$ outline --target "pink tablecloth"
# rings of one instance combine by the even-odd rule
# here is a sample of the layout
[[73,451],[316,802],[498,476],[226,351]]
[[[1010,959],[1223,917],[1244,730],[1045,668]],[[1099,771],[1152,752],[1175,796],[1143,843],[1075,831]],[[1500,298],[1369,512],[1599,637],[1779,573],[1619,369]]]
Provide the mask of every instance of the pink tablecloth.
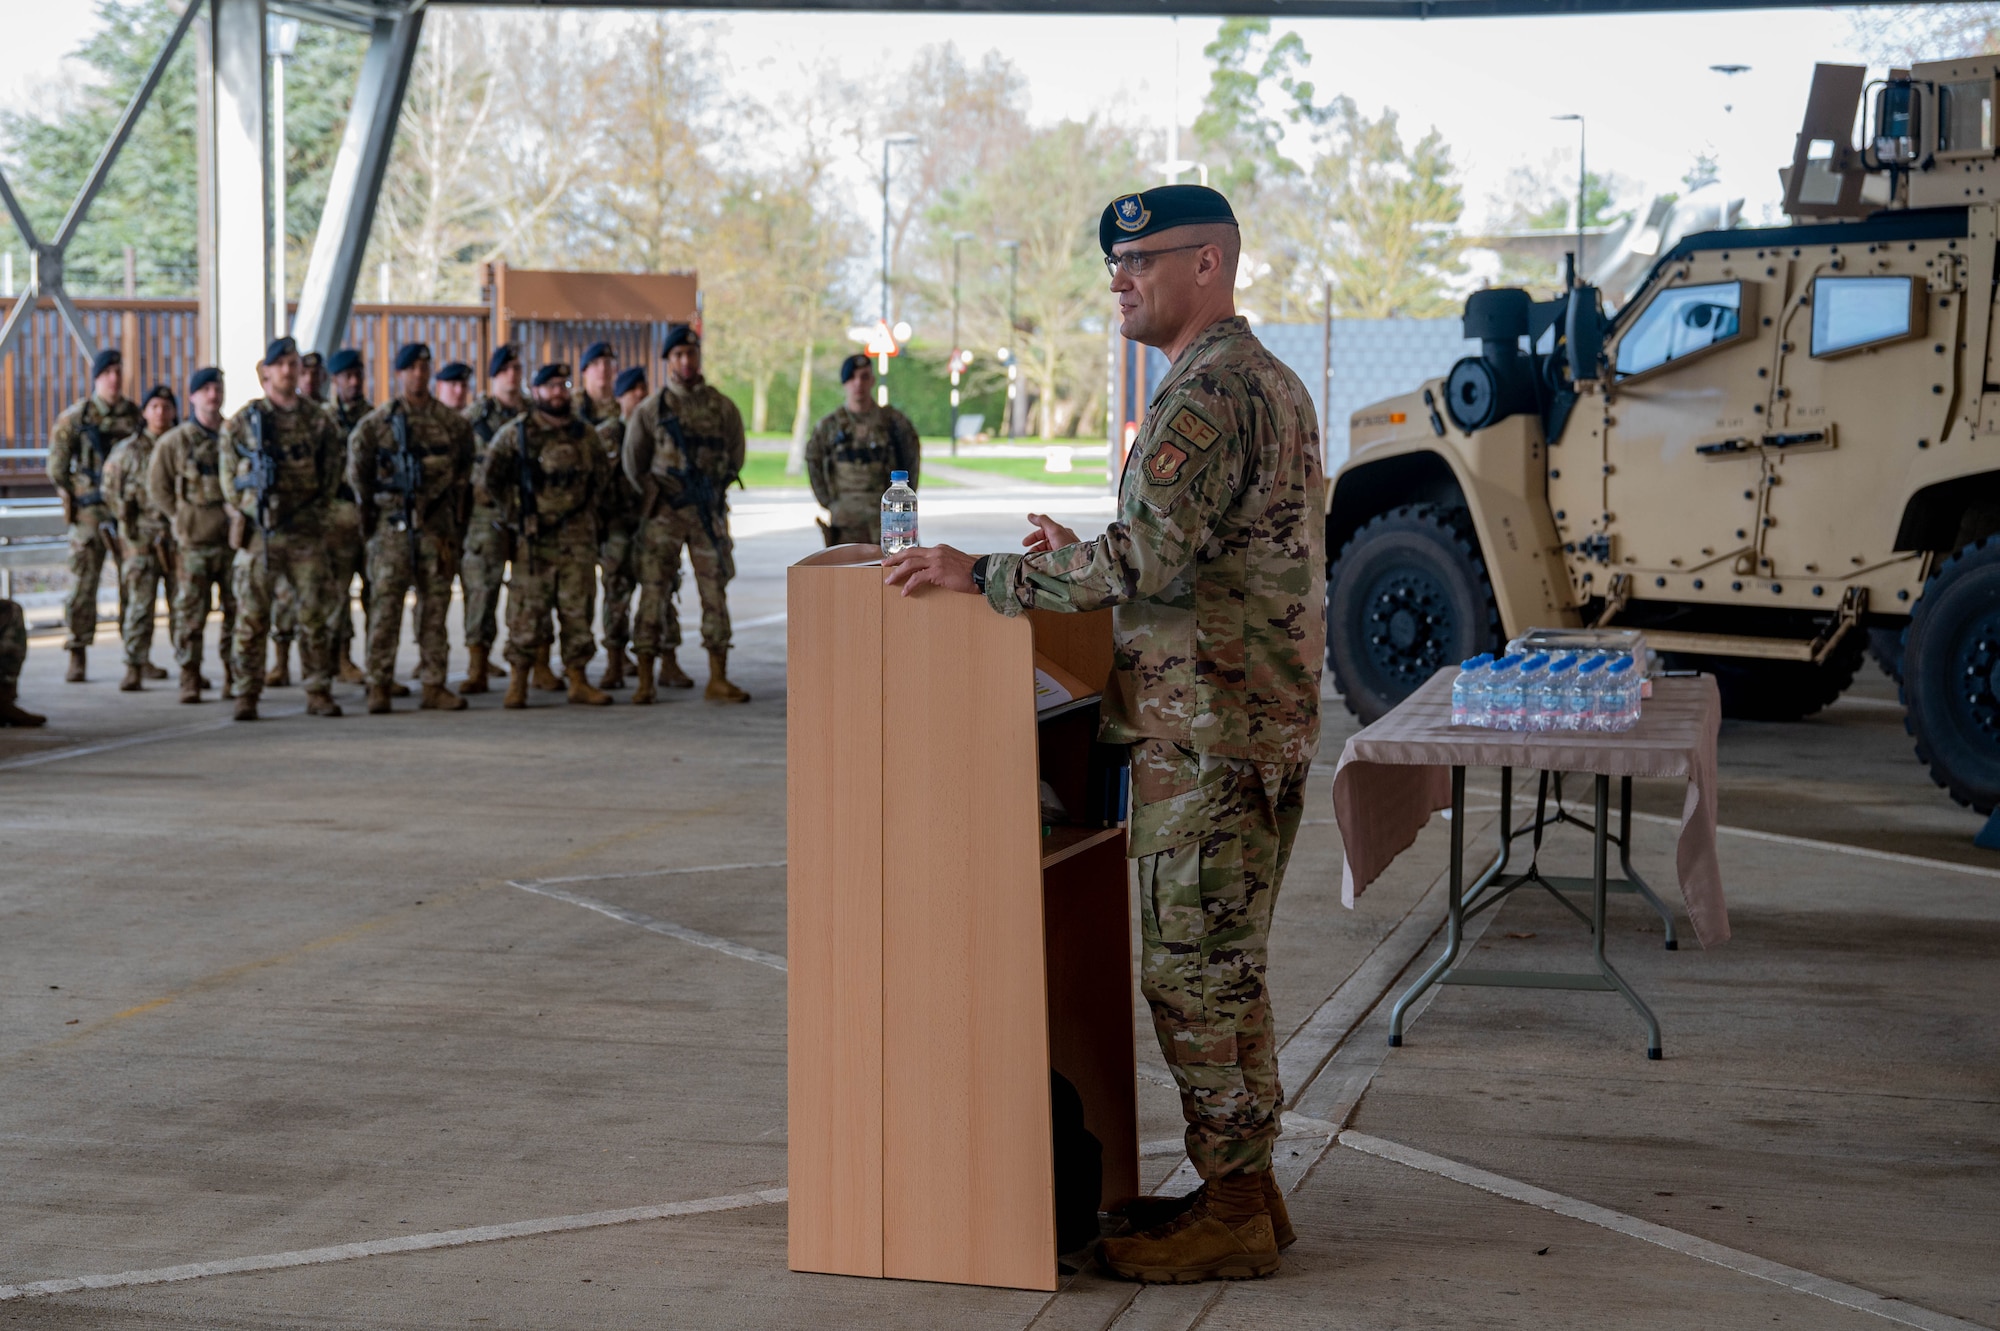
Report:
[[1697,938],[1705,947],[1728,940],[1729,928],[1716,854],[1716,751],[1720,712],[1717,685],[1710,677],[1657,679],[1633,730],[1608,734],[1571,732],[1519,733],[1450,725],[1450,692],[1454,669],[1438,673],[1399,706],[1348,740],[1336,768],[1333,798],[1344,849],[1343,900],[1348,906],[1415,839],[1434,811],[1450,807],[1451,766],[1525,769],[1688,780],[1675,857],[1683,899]]

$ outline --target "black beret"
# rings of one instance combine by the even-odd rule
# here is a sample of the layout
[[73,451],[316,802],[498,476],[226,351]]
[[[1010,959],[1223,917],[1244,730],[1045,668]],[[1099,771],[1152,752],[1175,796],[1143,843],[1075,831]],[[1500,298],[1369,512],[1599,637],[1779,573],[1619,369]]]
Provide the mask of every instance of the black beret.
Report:
[[661,355],[665,357],[678,346],[688,344],[698,350],[701,345],[699,332],[690,324],[675,324],[670,326],[663,345]]
[[140,404],[142,408],[151,401],[158,398],[163,398],[177,410],[178,404],[176,396],[168,385],[163,382],[155,385],[145,393]]
[[320,353],[316,351],[311,351],[303,354],[301,358],[303,368],[323,367],[323,359]]
[[333,353],[326,362],[326,369],[331,376],[363,368],[361,354],[353,348],[343,348]]
[[638,367],[631,367],[621,372],[615,379],[613,393],[614,397],[622,397],[627,393],[637,389],[644,389],[647,383],[644,370]]
[[578,364],[578,371],[586,369],[598,359],[607,358],[616,359],[617,353],[609,341],[599,341],[589,345]]
[[462,362],[453,361],[447,363],[435,373],[434,378],[439,381],[470,381],[472,373],[470,367]]
[[414,342],[401,346],[394,357],[393,368],[399,372],[413,367],[418,360],[432,360],[431,350],[426,343]]
[[841,364],[839,374],[840,382],[844,384],[850,380],[858,371],[869,363],[870,357],[863,353],[856,353],[845,358]]
[[541,366],[533,376],[532,386],[538,387],[554,379],[567,379],[571,373],[570,367],[565,363],[553,362]]
[[1184,226],[1211,224],[1236,225],[1236,218],[1225,196],[1208,186],[1174,184],[1121,196],[1106,206],[1099,223],[1100,247],[1109,256],[1115,244]]
[[519,360],[518,352],[512,344],[502,344],[490,354],[488,373],[489,377],[499,374],[510,365],[517,364]]
[[120,350],[113,348],[107,348],[97,352],[92,361],[91,377],[94,379],[113,367],[122,366],[122,356]]
[[296,353],[297,349],[296,341],[291,337],[287,336],[275,339],[268,344],[264,360],[267,366],[286,355]]
[[211,383],[220,383],[223,375],[218,368],[211,366],[197,368],[192,374],[188,382],[188,392],[192,395]]

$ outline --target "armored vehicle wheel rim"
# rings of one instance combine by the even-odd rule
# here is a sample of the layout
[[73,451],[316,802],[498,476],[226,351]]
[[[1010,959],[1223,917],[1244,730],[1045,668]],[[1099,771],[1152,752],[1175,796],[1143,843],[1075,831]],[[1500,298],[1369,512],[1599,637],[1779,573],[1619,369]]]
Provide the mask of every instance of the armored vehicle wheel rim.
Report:
[[2000,538],[1990,537],[1960,548],[1929,578],[1917,603],[1904,642],[1902,685],[1906,727],[1915,739],[1918,757],[1930,768],[1933,779],[1957,801],[1985,814],[2000,805]]
[[1450,619],[1449,599],[1443,587],[1423,570],[1408,567],[1391,570],[1375,581],[1368,594],[1368,621],[1373,629],[1365,646],[1373,663],[1382,671],[1411,689],[1421,684],[1446,663],[1446,644],[1431,631],[1437,625]]
[[1995,607],[1967,622],[1957,636],[1953,674],[1960,686],[1954,691],[1953,704],[1961,722],[1976,728],[1991,740],[2000,743],[2000,607]]

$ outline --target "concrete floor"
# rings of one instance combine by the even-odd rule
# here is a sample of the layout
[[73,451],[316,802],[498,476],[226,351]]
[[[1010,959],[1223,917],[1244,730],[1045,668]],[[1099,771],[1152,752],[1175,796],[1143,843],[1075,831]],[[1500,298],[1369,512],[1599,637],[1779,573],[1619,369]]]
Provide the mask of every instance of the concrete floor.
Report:
[[[2000,1326],[2000,858],[1970,846],[1980,820],[1948,803],[1912,759],[1888,683],[1872,673],[1821,719],[1724,729],[1721,856],[1736,937],[1720,949],[1668,952],[1636,903],[1614,901],[1611,953],[1662,1017],[1667,1059],[1648,1064],[1638,1023],[1613,995],[1445,990],[1393,1053],[1382,1045],[1378,999],[1401,988],[1441,912],[1442,819],[1349,912],[1340,908],[1329,773],[1350,723],[1336,705],[1274,940],[1273,973],[1296,1113],[1279,1156],[1302,1241],[1267,1282],[1146,1292],[1086,1272],[1045,1294],[795,1275],[784,1270],[785,1206],[755,1197],[785,1180],[783,973],[741,951],[784,954],[783,567],[817,540],[796,500],[755,495],[741,507],[735,667],[755,703],[726,709],[680,694],[653,708],[571,709],[549,694],[520,716],[489,695],[464,714],[400,713],[327,722],[296,715],[297,690],[267,692],[265,723],[231,726],[219,704],[180,708],[168,686],[120,696],[111,638],[101,634],[89,686],[61,685],[59,638],[37,638],[23,685],[51,727],[0,735],[0,1285],[179,1267],[188,1278],[0,1299],[0,1324],[39,1327],[1206,1327]],[[985,493],[926,508],[926,536],[978,549],[1013,545],[1019,508],[1068,504],[1081,527],[1103,519],[1094,497]],[[1585,942],[1554,905],[1519,897],[1496,914],[1480,945],[1496,964],[1567,966]],[[1178,1105],[1135,1003],[1147,1178],[1162,1181],[1178,1166]],[[459,1242],[438,1233],[719,1198],[728,1209]],[[227,1275],[203,1264],[414,1237],[421,1249],[387,1256],[354,1249]],[[1671,827],[1641,821],[1639,866],[1671,885]],[[509,885],[550,881],[627,919]],[[1643,787],[1642,811],[1677,813],[1678,792]]]

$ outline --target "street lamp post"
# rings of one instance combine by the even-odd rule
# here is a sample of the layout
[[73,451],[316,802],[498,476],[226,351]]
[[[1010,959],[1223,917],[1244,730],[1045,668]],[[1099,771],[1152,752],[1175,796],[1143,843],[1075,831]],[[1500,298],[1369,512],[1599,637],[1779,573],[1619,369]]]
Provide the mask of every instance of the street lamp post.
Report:
[[1575,275],[1578,282],[1584,281],[1584,233],[1587,198],[1587,179],[1585,157],[1585,119],[1583,115],[1571,113],[1550,117],[1557,121],[1575,121],[1579,128],[1579,181],[1577,197],[1577,246],[1575,260]]
[[271,94],[271,150],[270,183],[272,201],[273,233],[271,237],[272,307],[272,329],[275,337],[289,333],[286,291],[286,180],[285,69],[294,51],[299,31],[299,20],[273,15],[266,15],[266,41],[269,49]]
[[955,232],[952,237],[953,247],[952,320],[950,374],[951,436],[949,445],[951,456],[957,457],[957,425],[961,401],[960,386],[963,354],[960,337],[960,302],[961,248],[964,241],[974,237],[968,232]]
[[[886,331],[890,325],[890,268],[891,220],[890,207],[891,151],[893,147],[916,143],[917,135],[900,133],[886,136],[883,141],[882,187],[881,275],[880,319],[882,328]],[[877,403],[886,403],[887,393],[886,383],[878,383]],[[886,379],[887,355],[881,358],[878,378]]]
[[1020,240],[1000,241],[1000,246],[1010,252],[1010,277],[1008,311],[1007,384],[1007,439],[1016,438],[1019,394],[1018,371],[1018,355],[1014,345],[1018,331],[1017,299]]

